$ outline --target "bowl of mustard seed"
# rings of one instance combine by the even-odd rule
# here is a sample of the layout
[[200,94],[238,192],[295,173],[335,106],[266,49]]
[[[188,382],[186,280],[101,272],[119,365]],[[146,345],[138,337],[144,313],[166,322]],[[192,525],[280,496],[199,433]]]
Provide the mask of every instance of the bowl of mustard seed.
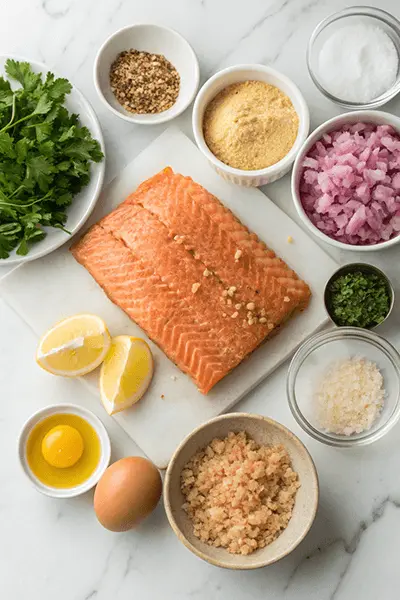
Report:
[[169,28],[151,24],[138,24],[125,27],[112,34],[102,45],[96,57],[94,65],[94,84],[101,100],[109,110],[119,117],[129,122],[147,125],[158,124],[169,121],[183,112],[194,99],[199,83],[199,67],[197,58],[191,46],[180,34]]

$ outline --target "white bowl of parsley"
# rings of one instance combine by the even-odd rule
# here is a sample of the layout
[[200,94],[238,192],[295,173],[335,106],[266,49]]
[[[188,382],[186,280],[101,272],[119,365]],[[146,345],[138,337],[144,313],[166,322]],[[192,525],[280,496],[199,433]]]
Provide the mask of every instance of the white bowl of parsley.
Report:
[[0,56],[0,265],[24,262],[44,256],[70,240],[72,235],[84,224],[92,211],[99,196],[103,182],[105,165],[103,151],[104,145],[100,126],[94,111],[82,94],[65,79],[51,74],[44,65],[18,57]]

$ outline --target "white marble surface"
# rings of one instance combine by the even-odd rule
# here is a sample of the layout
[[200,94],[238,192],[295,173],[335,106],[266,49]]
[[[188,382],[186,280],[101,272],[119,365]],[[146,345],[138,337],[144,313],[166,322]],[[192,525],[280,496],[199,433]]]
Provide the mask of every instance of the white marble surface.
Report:
[[[254,572],[230,572],[214,568],[191,555],[177,540],[168,525],[162,506],[136,531],[125,534],[113,534],[99,527],[93,514],[91,495],[69,501],[59,501],[40,496],[28,486],[17,466],[16,439],[23,421],[35,410],[52,402],[70,401],[87,393],[78,382],[55,379],[40,371],[33,361],[36,339],[20,318],[0,299],[0,386],[1,394],[0,417],[0,597],[9,600],[129,600],[182,599],[282,600],[396,600],[399,596],[400,578],[398,540],[400,536],[400,425],[375,446],[353,451],[342,451],[324,447],[301,433],[289,413],[284,390],[286,364],[238,406],[241,410],[258,412],[271,416],[289,426],[305,441],[317,464],[321,483],[321,502],[316,522],[308,537],[293,554],[272,567]],[[164,129],[130,126],[110,115],[97,99],[92,81],[92,65],[97,48],[108,35],[121,26],[135,22],[156,22],[174,27],[189,39],[199,57],[203,81],[219,68],[240,62],[266,62],[292,77],[306,95],[314,126],[340,112],[316,91],[306,73],[305,46],[315,24],[327,14],[349,4],[342,0],[201,0],[150,0],[140,3],[127,0],[0,0],[0,53],[14,53],[37,59],[71,79],[85,93],[99,115],[107,146],[107,178],[111,177]],[[141,452],[99,407],[98,412],[111,432],[114,458]],[[400,293],[399,257],[400,248],[367,257],[385,268],[395,280]],[[268,187],[268,195],[292,215],[288,177]],[[398,304],[396,313],[384,332],[400,346]],[[379,6],[400,15],[399,0],[381,0]],[[190,110],[177,120],[179,125],[190,135]],[[399,113],[400,99],[387,104],[386,110]],[[352,261],[354,254],[335,255],[340,262]]]

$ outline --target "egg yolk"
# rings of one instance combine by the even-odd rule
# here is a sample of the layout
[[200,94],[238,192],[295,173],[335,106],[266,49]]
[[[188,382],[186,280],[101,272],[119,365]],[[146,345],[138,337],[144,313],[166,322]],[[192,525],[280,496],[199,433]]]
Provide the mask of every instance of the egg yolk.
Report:
[[42,454],[46,462],[52,466],[60,469],[71,467],[77,463],[83,454],[84,444],[82,436],[77,429],[69,425],[57,425],[48,432],[43,439],[42,444]]
[[[33,427],[28,437],[26,447],[26,457],[29,468],[34,476],[47,486],[62,489],[68,489],[79,485],[88,480],[95,471],[101,458],[102,451],[100,439],[96,431],[87,420],[77,415],[69,413],[56,413],[41,420]],[[63,439],[77,439],[76,432],[83,438],[73,442],[74,447],[68,458],[67,463],[61,457],[69,456],[65,449],[70,447],[68,442],[61,444]],[[49,434],[53,432],[58,432],[57,437]],[[62,452],[57,452],[58,446],[62,447]],[[68,467],[63,465],[75,463]]]

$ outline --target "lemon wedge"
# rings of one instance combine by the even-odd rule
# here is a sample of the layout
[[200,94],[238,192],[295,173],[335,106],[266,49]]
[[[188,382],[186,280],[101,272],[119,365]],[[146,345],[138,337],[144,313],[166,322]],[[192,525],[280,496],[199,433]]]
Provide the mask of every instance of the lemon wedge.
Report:
[[142,339],[126,335],[121,335],[111,339],[111,346],[101,368],[100,377],[100,392],[103,405],[107,412],[111,415],[130,407],[141,398],[149,386],[153,373],[153,358],[148,344]]
[[77,377],[88,373],[98,367],[103,361],[110,347],[111,340],[110,335],[104,322],[100,317],[90,314],[80,314],[68,318],[58,323],[47,332],[40,340],[36,356],[37,363],[45,370],[55,375],[70,377]]

